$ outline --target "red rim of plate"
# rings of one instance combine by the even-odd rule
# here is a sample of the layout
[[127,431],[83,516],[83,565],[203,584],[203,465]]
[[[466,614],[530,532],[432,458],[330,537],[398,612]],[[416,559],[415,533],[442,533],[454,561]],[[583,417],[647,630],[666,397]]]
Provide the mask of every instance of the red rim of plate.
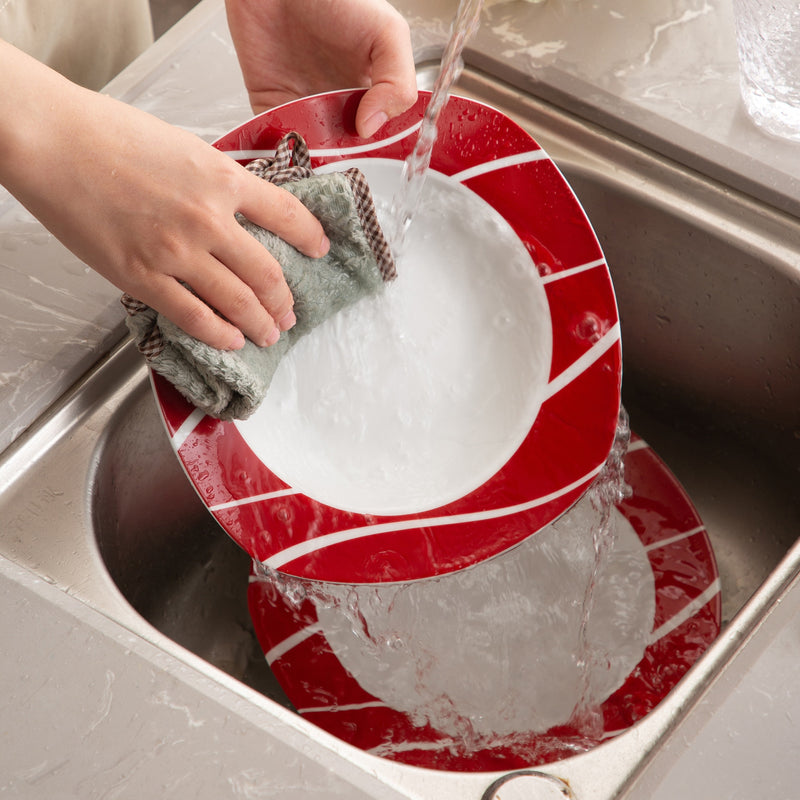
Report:
[[[317,625],[314,604],[306,599],[298,609],[282,599],[272,585],[260,580],[250,580],[249,603],[255,630],[268,662],[284,691],[303,717],[358,748],[417,766],[456,771],[492,771],[528,767],[553,762],[575,754],[574,743],[586,744],[570,726],[559,726],[543,734],[518,735],[513,743],[499,739],[474,753],[460,753],[456,742],[429,726],[415,726],[406,713],[391,709],[363,689],[337,659]],[[653,629],[643,657],[620,688],[601,705],[607,738],[622,733],[656,707],[720,632],[721,618],[720,582],[712,547],[704,526],[685,491],[654,451],[641,439],[633,435],[626,462],[626,478],[634,493],[618,506],[645,547],[654,578],[656,603]]]
[[[617,308],[610,276],[599,242],[581,206],[559,170],[527,132],[498,111],[476,101],[453,96],[444,109],[431,167],[476,192],[502,215],[526,247],[544,285],[553,325],[553,349],[546,397],[527,437],[505,465],[478,489],[439,508],[415,514],[380,516],[342,511],[295,492],[254,455],[234,424],[201,415],[161,377],[153,375],[154,389],[172,444],[199,495],[220,524],[247,552],[271,568],[300,577],[337,582],[368,583],[422,579],[466,567],[504,551],[560,516],[583,494],[606,460],[614,439],[620,399],[621,349]],[[412,150],[429,95],[423,91],[413,109],[386,124],[376,137],[365,141],[355,136],[355,112],[363,90],[326,93],[290,103],[258,116],[222,137],[215,145],[242,163],[269,153],[288,131],[299,130],[308,143],[314,167],[352,158],[405,159]]]

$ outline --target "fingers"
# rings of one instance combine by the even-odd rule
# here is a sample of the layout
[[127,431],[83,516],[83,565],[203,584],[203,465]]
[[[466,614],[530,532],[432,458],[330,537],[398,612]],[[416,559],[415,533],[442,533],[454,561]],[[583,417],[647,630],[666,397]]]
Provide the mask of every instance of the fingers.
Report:
[[202,225],[198,226],[182,247],[163,248],[156,267],[139,271],[134,286],[128,278],[123,288],[165,316],[191,336],[219,349],[238,349],[244,345],[244,335],[259,346],[268,346],[278,341],[281,332],[294,326],[293,299],[280,265],[267,249],[236,221],[234,214],[238,210],[255,223],[271,231],[311,258],[321,257],[328,251],[330,244],[319,221],[292,194],[237,167],[230,189],[235,201],[225,210],[204,218]]
[[[269,346],[277,341],[281,332],[289,329],[297,322],[293,312],[293,299],[280,265],[265,247],[239,225],[232,215],[225,231],[217,230],[207,258],[193,264],[190,273],[178,275],[192,287],[197,297],[185,290],[183,294],[171,290],[169,308],[156,308],[186,332],[214,347],[233,349],[243,346],[242,333],[259,346]],[[271,231],[309,257],[317,258],[327,254],[330,244],[320,223],[291,193],[243,171],[243,185],[239,193],[239,210],[254,223]],[[159,299],[164,306],[166,297]]]
[[293,312],[293,299],[279,262],[252,236],[237,224],[227,243],[217,247],[213,253],[220,268],[229,273],[229,279],[219,286],[219,273],[213,269],[194,279],[193,288],[236,325],[255,343],[264,346],[274,343],[281,332],[292,327],[296,321]]
[[244,344],[244,335],[261,347],[275,344],[281,333],[294,325],[293,300],[279,265],[255,239],[241,229],[242,245],[232,268],[209,254],[194,263],[191,272],[185,279],[193,291],[189,290],[175,277],[165,274],[150,277],[146,286],[135,292],[138,298],[158,311],[191,336],[213,347],[226,350],[240,349]]
[[160,275],[150,279],[146,285],[136,291],[136,297],[170,320],[189,335],[213,347],[223,350],[237,350],[244,346],[245,341],[243,333],[235,326],[218,315],[201,299],[172,277],[165,275]]
[[245,171],[244,176],[244,186],[241,193],[238,210],[252,222],[272,232],[309,257],[320,258],[328,252],[330,243],[321,224],[299,200],[289,192]]
[[417,98],[416,76],[411,41],[408,26],[399,14],[393,14],[390,23],[384,27],[372,50],[372,85],[361,100],[356,116],[356,126],[359,136],[366,138],[373,136],[386,121],[400,114],[413,105]]

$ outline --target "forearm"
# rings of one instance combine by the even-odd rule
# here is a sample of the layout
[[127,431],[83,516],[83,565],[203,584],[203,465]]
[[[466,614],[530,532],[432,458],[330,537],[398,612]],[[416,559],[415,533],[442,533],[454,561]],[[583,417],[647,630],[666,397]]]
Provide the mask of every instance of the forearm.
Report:
[[54,71],[0,39],[0,183],[16,195],[27,195],[26,186],[37,172],[36,165],[53,143],[48,131],[58,130],[60,136],[64,127],[69,125],[70,109],[75,93],[81,90]]
[[[100,212],[120,216],[134,198],[126,199],[126,180],[137,167],[137,154],[129,144],[123,156],[118,146],[127,135],[132,144],[146,140],[145,129],[126,131],[126,113],[133,110],[111,98],[80,87],[46,66],[6,43],[0,43],[0,105],[0,182],[63,243],[88,264],[119,285],[121,275],[133,258],[97,223]],[[134,115],[133,124],[141,122]]]

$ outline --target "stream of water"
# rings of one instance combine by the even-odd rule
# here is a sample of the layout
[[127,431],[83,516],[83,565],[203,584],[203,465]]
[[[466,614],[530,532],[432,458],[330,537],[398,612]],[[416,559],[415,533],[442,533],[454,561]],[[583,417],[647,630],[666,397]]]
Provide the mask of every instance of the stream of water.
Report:
[[392,229],[388,231],[388,240],[394,256],[398,261],[402,258],[406,233],[413,220],[414,214],[419,205],[437,136],[439,116],[446,103],[453,85],[457,80],[463,68],[462,52],[466,44],[479,27],[480,16],[484,0],[461,0],[453,24],[450,36],[444,51],[440,69],[427,106],[414,150],[404,163],[401,185],[394,197],[391,210]]

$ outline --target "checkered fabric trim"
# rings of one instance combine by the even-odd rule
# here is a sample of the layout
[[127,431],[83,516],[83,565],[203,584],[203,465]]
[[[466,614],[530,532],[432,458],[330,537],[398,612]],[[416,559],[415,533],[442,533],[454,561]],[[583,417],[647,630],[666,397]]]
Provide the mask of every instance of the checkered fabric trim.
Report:
[[[251,161],[246,168],[254,174],[277,185],[281,185],[290,182],[313,176],[309,151],[306,142],[298,132],[290,132],[284,136],[278,144],[274,159],[261,158]],[[378,222],[374,201],[366,179],[362,172],[356,168],[351,168],[342,173],[347,179],[352,189],[357,211],[362,228],[378,265],[379,271],[384,281],[390,281],[396,277],[396,269],[389,245]]]
[[356,168],[350,168],[343,173],[351,185],[360,221],[368,242],[376,259],[381,276],[385,282],[392,280],[397,276],[395,263],[388,243],[379,224],[373,198],[366,179],[362,172]]
[[[148,359],[157,357],[164,349],[166,344],[160,329],[155,323],[154,318],[149,328],[137,346],[141,353]],[[148,312],[152,313],[152,309],[144,303],[125,293],[121,299],[122,304],[129,316],[133,317]]]
[[306,143],[300,134],[296,132],[290,132],[284,136],[278,144],[275,156],[271,158],[261,158],[255,159],[247,164],[246,169],[259,177],[272,183],[278,185],[310,177],[314,174],[311,168],[310,156]]

